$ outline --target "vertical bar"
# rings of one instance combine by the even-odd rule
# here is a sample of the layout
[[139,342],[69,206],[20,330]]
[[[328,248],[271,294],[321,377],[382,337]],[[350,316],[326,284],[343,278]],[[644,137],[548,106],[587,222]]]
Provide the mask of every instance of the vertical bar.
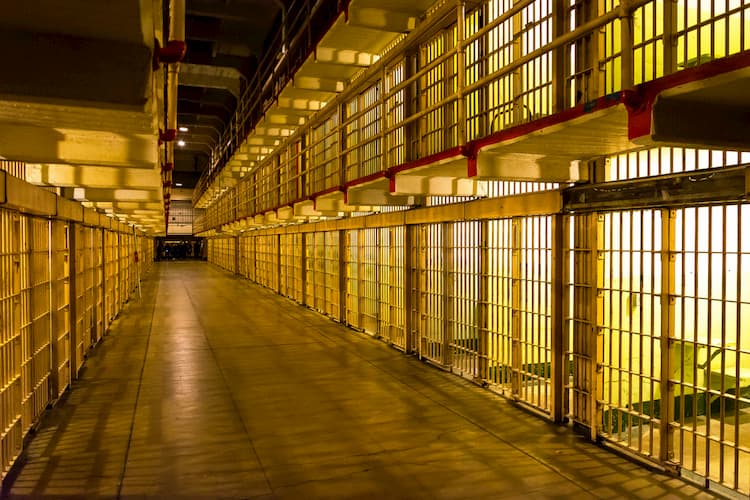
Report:
[[[664,61],[664,75],[671,74],[677,70],[677,27],[677,0],[664,0],[663,5],[664,12],[663,15],[663,39]],[[655,5],[655,9],[658,7],[658,1]]]
[[412,332],[414,328],[413,308],[415,304],[413,293],[415,282],[413,270],[414,262],[413,256],[414,246],[414,240],[416,232],[414,225],[406,225],[404,228],[404,301],[405,315],[404,319],[405,323],[405,353],[412,353],[415,349]]
[[311,306],[307,302],[307,284],[308,280],[307,271],[307,240],[306,233],[299,233],[300,253],[301,278],[300,287],[301,285],[300,297],[300,303],[309,307]]
[[388,333],[388,345],[394,345],[393,339],[398,338],[396,329],[396,325],[398,314],[398,272],[396,268],[398,261],[396,250],[396,229],[392,227],[388,227],[388,284],[388,323],[387,327]]
[[424,336],[428,330],[427,324],[428,320],[425,312],[429,311],[427,295],[427,286],[426,282],[427,276],[427,249],[430,242],[427,237],[427,225],[423,224],[418,226],[416,238],[417,261],[416,272],[418,277],[416,293],[419,298],[417,306],[416,315],[419,318],[417,338],[418,338],[417,352],[421,360],[425,350],[425,342]]
[[511,278],[512,286],[511,295],[512,307],[511,338],[511,357],[512,377],[511,381],[512,395],[513,399],[519,399],[521,387],[522,354],[521,339],[522,322],[521,283],[522,271],[521,252],[520,248],[522,244],[521,223],[520,218],[513,218],[511,224]]
[[461,146],[465,144],[466,140],[466,117],[467,119],[466,102],[464,93],[466,70],[466,53],[464,44],[466,20],[466,6],[464,0],[457,0],[457,10],[456,65],[456,92],[458,96],[457,107],[457,145]]
[[601,329],[604,303],[603,299],[602,286],[604,259],[604,255],[599,249],[599,241],[604,229],[604,215],[595,212],[589,220],[589,240],[592,254],[590,275],[592,279],[592,291],[589,315],[591,319],[590,336],[587,340],[587,353],[589,357],[589,382],[590,386],[588,407],[590,412],[590,438],[596,441],[602,421],[603,413],[601,402],[603,398],[603,387],[601,378],[603,374],[603,368],[601,363],[603,351],[603,333]]
[[632,88],[634,84],[633,39],[633,11],[627,0],[624,0],[619,7],[624,11],[620,18],[621,36],[621,88],[623,90]]
[[233,264],[232,273],[235,274],[239,274],[239,237],[235,236],[231,238],[233,249],[233,261],[232,266]]
[[[511,88],[512,105],[512,124],[517,124],[522,123],[524,114],[522,98],[522,93],[524,88],[523,73],[524,66],[520,66],[511,73],[512,89]],[[512,31],[514,40],[512,44],[512,60],[516,60],[521,58],[523,54],[523,37],[519,35],[524,31],[522,16],[517,14],[512,17]],[[519,0],[513,0],[514,5]]]
[[449,367],[452,363],[452,350],[450,346],[453,340],[453,303],[452,296],[454,288],[454,280],[453,257],[451,249],[451,245],[453,241],[454,223],[443,223],[441,247],[443,266],[443,286],[442,290],[443,294],[443,315],[442,364]]
[[367,243],[367,229],[357,230],[357,247],[356,251],[357,259],[357,281],[356,285],[357,289],[357,325],[359,329],[364,329],[364,320],[365,300],[365,284],[364,275],[365,277],[364,247]]
[[77,224],[71,221],[69,232],[69,252],[70,256],[69,265],[69,274],[70,278],[69,295],[68,299],[70,306],[69,322],[70,340],[70,379],[71,381],[77,378],[77,351],[78,335],[76,322],[78,317],[76,291],[78,286],[77,269]]
[[489,353],[489,313],[488,309],[489,293],[489,246],[488,241],[489,223],[486,219],[479,222],[479,256],[480,260],[478,268],[480,273],[479,289],[477,300],[478,307],[477,324],[477,333],[479,337],[477,347],[478,366],[475,376],[477,380],[483,381],[487,381],[489,377],[488,357]]
[[674,429],[669,425],[674,417],[674,385],[668,380],[673,372],[672,359],[673,350],[671,340],[674,336],[675,306],[675,227],[676,211],[667,209],[662,209],[662,228],[661,239],[662,243],[661,258],[662,271],[661,284],[661,332],[659,341],[661,353],[661,389],[660,442],[659,460],[664,463],[672,461],[674,457]]
[[[569,101],[567,94],[566,76],[569,72],[569,58],[566,57],[567,46],[563,45],[554,50],[552,61],[552,98],[553,104],[552,113],[561,112]],[[569,23],[569,9],[565,2],[561,1],[553,1],[552,24],[553,38],[558,38],[564,34]]]
[[338,246],[338,260],[339,278],[338,282],[339,292],[339,319],[342,324],[347,324],[347,268],[346,257],[348,254],[348,244],[349,240],[347,231],[341,229],[338,233],[339,237]]
[[564,222],[562,214],[551,215],[551,267],[550,273],[551,283],[551,305],[550,309],[551,317],[551,390],[552,390],[550,407],[552,420],[557,423],[561,423],[564,418],[564,412],[566,360],[563,317],[564,275],[564,269],[566,264],[564,256]]

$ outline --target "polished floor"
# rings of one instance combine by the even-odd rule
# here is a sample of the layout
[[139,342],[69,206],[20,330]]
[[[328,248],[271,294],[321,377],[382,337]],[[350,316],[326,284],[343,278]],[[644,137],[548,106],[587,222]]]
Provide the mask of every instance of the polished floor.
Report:
[[271,292],[202,262],[157,263],[144,281],[142,298],[131,300],[101,345],[93,351],[84,372],[66,399],[52,411],[31,443],[25,463],[6,492],[13,498],[506,498],[712,498],[709,494],[678,479],[654,473],[517,408],[505,400],[452,375],[441,372],[364,335],[356,333]]

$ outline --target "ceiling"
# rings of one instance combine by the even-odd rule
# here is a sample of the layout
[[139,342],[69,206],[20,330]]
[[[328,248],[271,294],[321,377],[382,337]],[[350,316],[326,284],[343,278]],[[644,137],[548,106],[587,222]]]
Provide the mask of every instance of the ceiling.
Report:
[[[154,71],[152,64],[156,40],[164,36],[165,0],[142,0],[103,2],[96,0],[3,0],[0,4],[0,159],[26,162],[26,181],[55,188],[61,196],[73,199],[153,233],[164,232],[164,212],[159,131],[164,128],[164,71]],[[254,73],[260,55],[281,20],[283,0],[186,0],[186,26],[187,52],[180,69],[178,97],[178,124],[189,129],[178,136],[186,145],[177,148],[173,181],[191,189],[209,160],[211,149],[234,113],[240,93]]]
[[209,161],[210,152],[237,108],[238,98],[251,79],[260,59],[273,35],[279,33],[285,0],[186,0],[186,32],[187,52],[180,66],[178,101],[178,126],[188,128],[187,132],[180,131],[178,138],[186,144],[175,148],[175,170],[173,174],[174,182],[185,188],[193,188]]

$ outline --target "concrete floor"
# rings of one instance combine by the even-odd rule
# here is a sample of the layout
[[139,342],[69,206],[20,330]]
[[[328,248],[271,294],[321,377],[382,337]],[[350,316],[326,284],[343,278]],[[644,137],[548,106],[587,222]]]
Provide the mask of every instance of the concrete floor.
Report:
[[502,399],[455,376],[441,372],[364,335],[356,333],[271,292],[204,263],[158,263],[144,280],[143,297],[131,301],[88,361],[83,375],[65,401],[53,410],[31,443],[26,461],[9,490],[11,498],[458,498],[712,498],[709,494],[678,479],[656,474],[525,412]]

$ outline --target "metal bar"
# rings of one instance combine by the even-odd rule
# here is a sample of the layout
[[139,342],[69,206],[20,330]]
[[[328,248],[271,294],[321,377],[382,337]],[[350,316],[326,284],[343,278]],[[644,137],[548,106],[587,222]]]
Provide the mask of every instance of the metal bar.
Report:
[[748,166],[709,169],[673,174],[656,178],[646,178],[589,185],[563,189],[563,212],[603,210],[616,210],[653,207],[675,207],[690,204],[699,204],[743,200],[745,196],[745,178]]
[[522,309],[521,294],[521,279],[523,271],[522,266],[521,251],[522,239],[520,218],[517,217],[512,219],[511,228],[512,233],[511,240],[511,283],[512,288],[511,293],[512,306],[511,339],[511,364],[512,368],[511,385],[512,397],[517,400],[521,398],[522,357],[521,334],[522,324],[521,307]]
[[551,318],[550,322],[551,334],[551,367],[550,371],[551,389],[550,415],[552,420],[557,423],[562,423],[565,416],[565,392],[564,387],[566,383],[565,376],[567,364],[564,333],[564,324],[563,297],[565,292],[564,277],[564,269],[566,265],[564,254],[564,223],[562,214],[551,215],[551,250],[550,263],[552,267],[549,271],[551,280],[551,303],[550,310]]
[[466,142],[466,120],[467,116],[466,103],[463,90],[465,85],[466,71],[465,26],[466,28],[466,5],[464,0],[457,0],[457,15],[456,54],[456,66],[457,90],[455,94],[459,96],[458,107],[458,115],[456,120],[457,130],[457,144],[463,146]]
[[589,390],[587,406],[590,413],[588,419],[590,426],[590,438],[595,441],[599,434],[603,417],[603,410],[602,405],[604,386],[602,379],[603,369],[601,362],[604,351],[602,332],[600,326],[603,321],[603,312],[604,308],[602,291],[603,268],[604,264],[603,255],[600,251],[599,243],[604,230],[604,219],[601,214],[595,213],[591,216],[587,229],[588,233],[588,241],[592,252],[590,263],[589,275],[592,279],[592,286],[591,301],[589,305],[589,317],[591,321],[591,326],[587,340],[588,371]]
[[441,253],[442,251],[442,282],[443,318],[442,325],[443,329],[442,348],[442,364],[449,367],[453,362],[451,344],[454,338],[454,312],[453,301],[451,297],[455,285],[454,268],[454,261],[451,247],[454,240],[454,223],[442,223]]
[[620,18],[620,40],[621,48],[620,52],[621,56],[621,82],[620,89],[629,89],[633,87],[634,83],[633,35],[633,11],[636,9],[630,9],[629,0],[622,0],[620,7],[621,13]]
[[416,326],[413,312],[415,305],[419,303],[415,299],[414,288],[419,279],[415,279],[414,273],[415,259],[415,244],[416,226],[412,225],[406,225],[404,232],[404,280],[405,336],[405,353],[414,353],[416,348],[413,341],[413,332]]
[[489,381],[489,367],[488,363],[489,349],[489,307],[490,293],[489,288],[490,284],[489,275],[490,270],[489,255],[489,239],[488,241],[489,224],[486,220],[479,223],[479,257],[480,261],[478,266],[479,274],[479,287],[477,299],[478,308],[477,321],[477,335],[479,335],[477,353],[477,370],[475,375],[475,379],[481,381]]

